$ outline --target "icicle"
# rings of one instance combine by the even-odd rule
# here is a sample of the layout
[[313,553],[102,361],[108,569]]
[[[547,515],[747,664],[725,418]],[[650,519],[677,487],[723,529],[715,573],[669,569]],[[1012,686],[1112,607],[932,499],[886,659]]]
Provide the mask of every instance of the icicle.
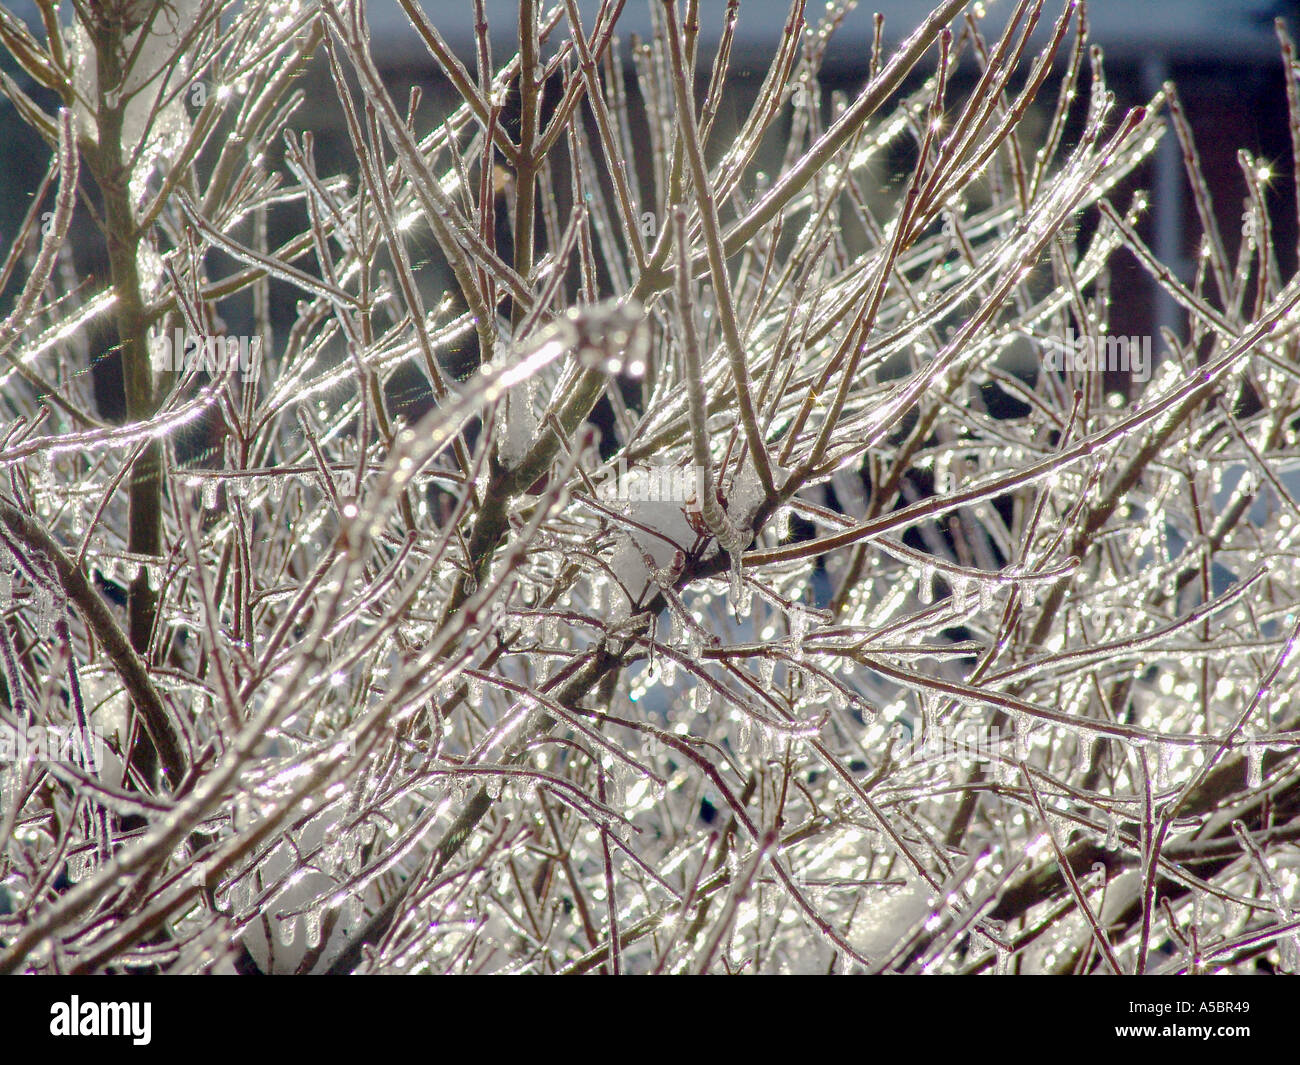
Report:
[[470,706],[476,708],[481,707],[483,696],[483,682],[478,676],[470,675],[467,680],[467,700]]
[[949,494],[953,491],[951,472],[951,454],[945,454],[936,458],[934,465],[934,490],[936,495],[940,496]]
[[1107,831],[1104,846],[1106,850],[1113,850],[1118,846],[1119,840],[1119,823],[1117,815],[1112,810],[1108,812]]
[[704,682],[698,682],[693,689],[693,708],[696,713],[702,715],[708,713],[712,705],[712,686]]
[[926,563],[921,570],[921,575],[918,582],[918,597],[920,602],[925,605],[933,604],[934,599],[934,589],[933,585],[935,573],[934,567]]
[[55,622],[55,610],[53,593],[44,588],[38,588],[36,592],[37,634],[41,639],[47,639],[52,636]]
[[363,909],[360,899],[354,895],[348,895],[344,902],[343,909],[344,922],[347,927],[353,927],[360,923]]
[[296,936],[297,926],[297,918],[293,916],[283,917],[280,922],[278,930],[278,937],[283,945],[287,947],[292,945]]
[[952,602],[954,611],[959,614],[965,613],[967,609],[967,599],[968,589],[966,579],[954,574],[949,577],[952,590]]
[[1166,790],[1169,786],[1170,771],[1175,751],[1171,744],[1159,743],[1157,753],[1157,768],[1155,785],[1158,790]]
[[507,468],[513,468],[519,465],[527,454],[532,442],[537,423],[537,418],[527,391],[507,391],[497,424],[497,448],[499,461]]
[[1264,750],[1262,746],[1252,740],[1246,744],[1247,768],[1247,786],[1253,788],[1261,787],[1263,779],[1263,766],[1262,766]]
[[804,608],[801,603],[797,602],[791,605],[789,613],[790,645],[792,659],[797,663],[804,661],[804,641],[807,629],[807,618]]
[[666,687],[670,689],[675,685],[676,677],[677,664],[675,659],[666,655],[661,657],[662,667],[661,683]]
[[217,507],[217,501],[218,483],[216,479],[210,477],[203,480],[202,493],[202,505],[204,510],[215,510]]
[[69,881],[76,883],[84,878],[90,866],[90,854],[70,854],[67,863],[67,877]]
[[306,913],[304,924],[305,941],[308,948],[315,948],[320,945],[322,926],[322,917],[320,911],[315,908]]
[[686,626],[686,651],[693,661],[699,661],[703,653],[703,636],[698,626],[683,619]]
[[1090,767],[1093,742],[1090,738],[1084,735],[1078,735],[1076,743],[1075,771],[1079,773],[1085,773]]
[[994,602],[994,597],[995,585],[990,581],[980,581],[977,586],[981,613],[987,613],[993,610]]
[[765,655],[759,659],[759,674],[761,686],[765,690],[770,690],[773,680],[775,665],[775,661],[770,657]]
[[739,621],[749,613],[752,600],[752,592],[743,579],[740,552],[731,552],[730,585],[730,600],[735,617]]
[[621,759],[611,757],[605,767],[607,778],[607,804],[616,808],[620,806],[625,802],[633,776],[631,767]]
[[789,538],[791,531],[791,509],[788,507],[780,507],[776,513],[774,520],[775,535],[778,542],[783,542]]

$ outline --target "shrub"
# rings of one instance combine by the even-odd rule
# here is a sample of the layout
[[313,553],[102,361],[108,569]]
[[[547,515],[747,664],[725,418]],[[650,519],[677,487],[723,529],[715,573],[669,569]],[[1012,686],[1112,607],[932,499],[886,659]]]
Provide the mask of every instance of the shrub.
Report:
[[[1042,4],[1019,3],[996,40],[946,0],[891,53],[879,25],[859,92],[824,93],[818,70],[846,3],[809,22],[796,0],[760,87],[739,111],[730,57],[739,7],[728,5],[716,55],[703,55],[697,0],[654,2],[652,39],[618,41],[619,1],[583,27],[575,3],[521,2],[517,52],[499,65],[484,30],[466,67],[413,0],[400,2],[457,100],[446,110],[393,94],[371,53],[363,6],[346,0],[79,4],[71,26],[44,0],[38,27],[0,9],[0,38],[27,78],[2,87],[52,156],[4,267],[1,642],[4,723],[13,741],[0,804],[0,968],[6,971],[663,972],[696,971],[1189,972],[1296,967],[1296,557],[1297,281],[1279,276],[1262,162],[1243,156],[1246,228],[1234,254],[1221,233],[1174,88],[1121,114],[1073,3],[1030,55]],[[1204,233],[1194,278],[1161,267],[1140,236],[1146,196],[1129,191],[1163,135],[1178,137]],[[1185,336],[1113,338],[1110,267],[1133,255],[1186,314]],[[299,79],[314,61],[334,86],[347,144],[317,154]],[[70,233],[92,220],[109,276],[79,274]],[[42,760],[23,744],[38,727],[103,739]],[[1291,43],[1280,28],[1297,142],[1300,108]],[[121,366],[122,410],[101,381]]]

